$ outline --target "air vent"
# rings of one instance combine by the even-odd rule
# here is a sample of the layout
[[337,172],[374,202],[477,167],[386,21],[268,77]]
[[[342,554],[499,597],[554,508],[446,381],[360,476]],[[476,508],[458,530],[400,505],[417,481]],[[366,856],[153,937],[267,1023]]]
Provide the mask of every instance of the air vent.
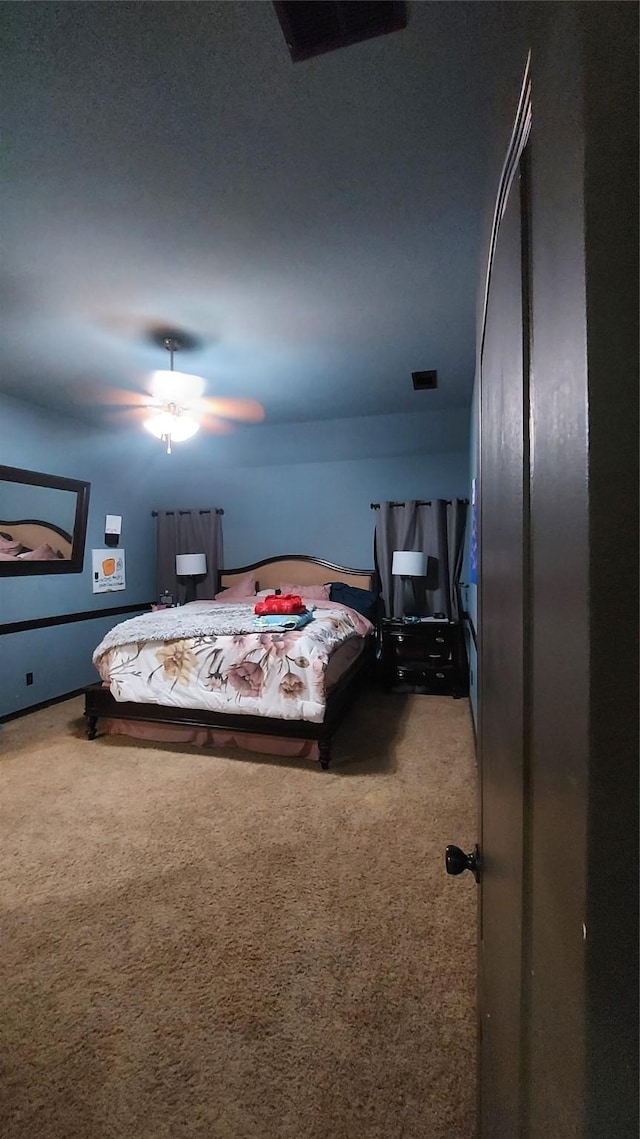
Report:
[[403,28],[407,23],[406,3],[383,0],[350,0],[274,0],[274,6],[293,61],[299,61]]
[[414,390],[427,390],[437,388],[437,370],[420,371],[412,372],[412,379]]

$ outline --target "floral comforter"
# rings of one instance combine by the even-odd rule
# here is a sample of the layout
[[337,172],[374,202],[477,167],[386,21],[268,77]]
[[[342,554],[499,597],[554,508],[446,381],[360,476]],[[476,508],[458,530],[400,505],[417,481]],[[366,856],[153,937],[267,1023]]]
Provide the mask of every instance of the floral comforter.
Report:
[[[327,672],[332,658],[344,646],[362,645],[374,627],[358,612],[337,603],[323,602],[313,611],[313,618],[304,628],[290,632],[252,632],[227,635],[216,632],[215,612],[223,603],[197,602],[180,609],[180,637],[166,640],[168,626],[161,613],[145,618],[145,639],[131,628],[131,641],[126,640],[128,626],[132,627],[139,619],[123,623],[104,638],[92,657],[101,676],[117,701],[158,704],[176,707],[321,722],[324,716]],[[248,621],[254,606],[246,605]]]

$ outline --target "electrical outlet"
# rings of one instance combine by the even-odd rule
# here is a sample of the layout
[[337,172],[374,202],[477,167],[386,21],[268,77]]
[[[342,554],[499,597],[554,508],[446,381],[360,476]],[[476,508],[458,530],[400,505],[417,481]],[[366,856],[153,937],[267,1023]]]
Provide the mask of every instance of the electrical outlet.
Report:
[[33,684],[33,673],[31,672],[27,672],[26,674],[25,681],[27,686],[29,686]]

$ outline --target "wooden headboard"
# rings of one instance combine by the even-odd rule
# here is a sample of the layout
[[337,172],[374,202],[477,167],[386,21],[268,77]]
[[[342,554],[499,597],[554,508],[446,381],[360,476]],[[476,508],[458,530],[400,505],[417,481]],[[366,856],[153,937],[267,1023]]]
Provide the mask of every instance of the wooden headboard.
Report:
[[281,582],[304,585],[317,585],[338,581],[363,589],[375,589],[376,576],[374,570],[363,570],[344,567],[331,562],[310,556],[298,554],[287,554],[281,556],[268,558],[250,565],[222,571],[220,575],[220,587],[229,587],[250,571],[254,574],[258,583],[257,589],[278,588]]
[[72,539],[70,534],[55,525],[32,519],[6,521],[0,520],[0,532],[10,534],[13,539],[20,542],[26,549],[35,550],[47,543],[54,551],[58,551],[66,559],[70,559],[72,555]]

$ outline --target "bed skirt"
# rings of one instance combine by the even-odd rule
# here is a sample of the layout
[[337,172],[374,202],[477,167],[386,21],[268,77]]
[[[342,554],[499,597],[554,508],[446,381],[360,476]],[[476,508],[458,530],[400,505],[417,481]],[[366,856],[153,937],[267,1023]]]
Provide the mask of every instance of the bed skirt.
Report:
[[283,756],[319,760],[319,749],[317,740],[309,740],[271,736],[272,737],[249,733],[235,733],[221,729],[154,723],[150,722],[112,719],[105,722],[104,733],[110,735],[121,735],[153,742],[189,745],[206,748],[224,748],[232,746],[255,752]]

